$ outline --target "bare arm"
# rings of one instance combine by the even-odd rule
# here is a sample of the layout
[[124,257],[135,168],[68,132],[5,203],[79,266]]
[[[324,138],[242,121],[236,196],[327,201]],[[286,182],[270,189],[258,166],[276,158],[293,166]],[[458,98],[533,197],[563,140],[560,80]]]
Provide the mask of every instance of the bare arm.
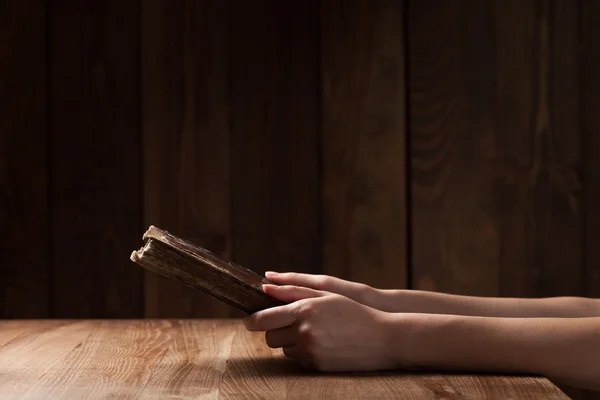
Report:
[[518,373],[542,375],[563,383],[581,388],[600,389],[600,317],[586,318],[498,318],[416,313],[388,313],[363,305],[344,296],[297,286],[276,286],[266,285],[264,289],[266,293],[289,304],[264,310],[251,315],[245,321],[246,328],[253,331],[265,331],[267,344],[273,348],[282,348],[285,355],[313,368],[324,371],[359,371],[404,368],[415,369]]
[[596,390],[600,389],[600,318],[576,318],[572,319],[540,318],[536,319],[522,318],[496,318],[425,314],[389,314],[389,329],[399,363],[408,368],[506,372],[539,374],[573,386]]
[[410,290],[380,290],[374,289],[367,297],[371,296],[371,302],[378,305],[381,310],[391,312],[449,314],[472,316],[503,317],[551,317],[560,318],[587,317],[600,317],[600,300],[596,299],[576,297],[524,298],[475,297],[424,291]]
[[587,298],[573,297],[561,297],[536,299],[520,298],[501,298],[465,296],[425,291],[409,290],[391,290],[377,289],[364,284],[345,280],[330,276],[295,273],[266,273],[268,278],[279,284],[300,286],[340,294],[363,304],[382,311],[402,313],[416,313],[449,314],[472,316],[503,317],[560,317],[564,318],[581,317],[600,317],[600,300]]

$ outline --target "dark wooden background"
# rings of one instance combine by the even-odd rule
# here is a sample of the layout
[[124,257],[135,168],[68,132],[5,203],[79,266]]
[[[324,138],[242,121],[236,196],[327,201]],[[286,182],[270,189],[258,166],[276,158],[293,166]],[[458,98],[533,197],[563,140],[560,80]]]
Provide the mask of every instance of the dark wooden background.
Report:
[[259,272],[269,269],[326,273],[383,287],[407,287],[476,295],[533,296],[569,295],[600,296],[600,34],[600,0],[551,0],[397,0],[228,0],[0,0],[0,318],[234,316],[232,309],[165,279],[146,274],[128,259],[131,251],[142,246],[141,236],[149,224],[160,226]]

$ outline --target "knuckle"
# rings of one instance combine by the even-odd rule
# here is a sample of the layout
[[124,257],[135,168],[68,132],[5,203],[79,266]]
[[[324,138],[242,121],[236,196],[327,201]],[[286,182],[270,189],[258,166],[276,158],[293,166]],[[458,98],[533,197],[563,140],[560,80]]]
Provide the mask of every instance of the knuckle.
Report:
[[318,289],[324,289],[328,287],[331,282],[331,278],[329,276],[325,275],[317,275],[315,278],[315,288]]
[[301,341],[305,343],[308,343],[314,340],[315,336],[313,327],[310,324],[306,323],[299,326],[298,335]]
[[316,314],[317,310],[317,306],[314,301],[307,301],[303,303],[302,304],[298,310],[298,316],[304,319],[310,318]]
[[344,303],[348,301],[348,298],[343,295],[336,293],[335,293],[331,295],[331,298],[332,304],[340,304]]
[[358,290],[357,289],[358,297],[358,301],[363,304],[368,304],[369,302],[369,296],[371,287],[368,285],[364,284],[360,284],[357,286]]
[[280,286],[280,288],[283,292],[284,291],[289,294],[292,295],[295,293],[298,293],[299,289],[300,291],[301,289],[299,286],[291,284],[286,284],[282,286]]
[[283,275],[287,278],[291,280],[294,280],[298,278],[298,273],[294,272],[287,272]]

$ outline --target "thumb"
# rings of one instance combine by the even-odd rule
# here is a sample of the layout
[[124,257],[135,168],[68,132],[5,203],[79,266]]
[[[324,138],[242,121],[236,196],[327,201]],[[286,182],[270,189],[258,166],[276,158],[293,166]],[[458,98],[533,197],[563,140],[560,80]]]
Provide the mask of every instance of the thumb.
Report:
[[281,286],[266,284],[263,287],[264,292],[269,295],[281,301],[289,303],[309,298],[322,297],[326,295],[327,293],[309,288],[290,285]]

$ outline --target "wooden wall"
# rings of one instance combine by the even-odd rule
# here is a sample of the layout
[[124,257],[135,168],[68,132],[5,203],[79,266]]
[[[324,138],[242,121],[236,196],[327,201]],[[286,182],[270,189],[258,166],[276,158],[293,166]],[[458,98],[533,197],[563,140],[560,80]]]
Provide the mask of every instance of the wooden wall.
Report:
[[596,112],[600,99],[600,2],[593,0],[404,0],[254,0],[128,0],[1,0],[0,4],[0,318],[76,317],[227,317],[239,315],[227,306],[157,276],[146,274],[129,260],[130,251],[141,246],[141,235],[149,224],[156,224],[261,273],[267,269],[326,273],[383,287],[407,287],[477,295],[534,296],[567,295],[600,296],[600,118]]

